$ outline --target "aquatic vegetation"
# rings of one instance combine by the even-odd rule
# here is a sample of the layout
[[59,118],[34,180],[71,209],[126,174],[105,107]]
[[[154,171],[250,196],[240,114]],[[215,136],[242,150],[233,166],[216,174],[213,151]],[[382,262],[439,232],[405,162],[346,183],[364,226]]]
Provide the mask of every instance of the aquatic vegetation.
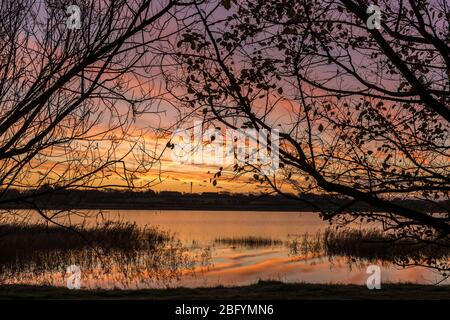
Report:
[[291,255],[326,256],[331,260],[336,257],[343,258],[347,258],[350,263],[365,262],[363,263],[371,262],[390,263],[402,266],[415,265],[419,265],[429,267],[443,271],[448,270],[449,266],[450,252],[450,239],[442,239],[438,242],[429,243],[410,238],[399,237],[379,229],[351,229],[349,228],[336,230],[328,228],[323,232],[319,232],[314,235],[305,234],[290,240],[288,244]]
[[155,287],[160,283],[167,284],[195,266],[197,259],[196,255],[191,252],[178,240],[167,232],[154,227],[139,228],[135,223],[107,221],[88,227],[82,224],[65,228],[43,224],[32,224],[19,223],[0,226],[0,283],[7,283],[28,282],[49,283],[55,285],[63,285],[66,267],[73,264],[80,266],[84,277],[99,282],[110,282],[112,286],[130,287],[145,283],[152,283]]
[[244,237],[237,237],[233,238],[229,237],[225,238],[218,238],[214,240],[214,243],[219,244],[223,244],[232,246],[237,247],[239,246],[252,248],[259,247],[278,246],[283,245],[284,242],[282,240],[270,238],[250,236]]

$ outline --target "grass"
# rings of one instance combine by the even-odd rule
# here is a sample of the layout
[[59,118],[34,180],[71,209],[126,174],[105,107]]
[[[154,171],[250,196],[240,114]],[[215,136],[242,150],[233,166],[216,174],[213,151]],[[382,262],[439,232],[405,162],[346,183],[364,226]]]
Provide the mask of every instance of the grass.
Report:
[[284,300],[288,299],[303,300],[327,300],[331,299],[336,300],[406,299],[423,300],[450,300],[450,286],[431,286],[412,284],[383,284],[381,290],[368,290],[365,286],[351,285],[335,285],[323,284],[285,283],[274,281],[259,281],[258,283],[246,286],[236,287],[190,288],[156,289],[130,290],[71,290],[59,287],[18,285],[8,285],[0,286],[0,299],[141,299],[162,300],[169,299],[212,300],[216,299],[227,300],[244,300],[248,299],[267,300]]
[[113,221],[107,221],[93,226],[79,225],[71,226],[70,230],[55,226],[48,226],[44,224],[30,224],[20,223],[0,225],[0,283],[22,282],[28,279],[34,279],[40,283],[61,283],[68,265],[79,265],[85,275],[89,275],[100,281],[107,276],[114,267],[115,280],[119,286],[126,287],[130,281],[169,281],[177,278],[182,271],[193,269],[195,257],[190,256],[187,248],[171,235],[156,228],[141,228],[132,223]]
[[379,260],[389,262],[394,262],[400,264],[404,263],[434,261],[440,260],[445,261],[450,257],[450,243],[445,240],[441,240],[439,244],[433,243],[420,242],[414,239],[406,238],[395,238],[391,235],[383,232],[382,230],[368,229],[345,229],[339,230],[327,229],[322,233],[319,232],[314,235],[306,235],[292,239],[288,244],[292,255],[305,254],[324,254],[330,257],[338,256],[369,261],[374,261]]
[[57,226],[51,226],[42,223],[36,224],[17,223],[0,225],[0,266],[15,263],[29,263],[43,255],[53,253],[72,252],[78,250],[87,250],[91,249],[104,254],[113,251],[130,252],[142,249],[152,250],[171,240],[167,233],[161,231],[156,228],[140,228],[135,224],[127,222],[113,221],[108,221],[88,227],[83,224],[74,225],[69,228],[64,228]]
[[119,249],[126,250],[133,248],[142,246],[144,242],[155,245],[165,242],[169,239],[169,235],[155,228],[149,228],[141,229],[134,223],[115,221],[107,221],[103,223],[98,223],[93,226],[89,227],[83,224],[74,225],[69,228],[64,228],[57,226],[50,226],[43,223],[35,224],[17,223],[0,225],[0,258],[8,259],[12,257],[16,258],[17,255],[30,256],[36,251],[67,250],[83,249],[89,247],[99,247],[105,249]]
[[362,230],[350,230],[332,231],[328,230],[324,233],[323,240],[327,255],[332,256],[345,256],[355,258],[362,258],[370,260],[379,260],[395,262],[400,264],[414,261],[419,262],[437,260],[447,260],[450,255],[450,247],[448,241],[441,240],[440,244],[422,242],[409,238],[396,238],[379,230],[368,229]]
[[260,237],[250,236],[245,237],[227,238],[218,238],[214,240],[214,243],[229,245],[236,247],[239,246],[255,248],[253,247],[259,247],[276,246],[283,245],[283,241],[277,239]]

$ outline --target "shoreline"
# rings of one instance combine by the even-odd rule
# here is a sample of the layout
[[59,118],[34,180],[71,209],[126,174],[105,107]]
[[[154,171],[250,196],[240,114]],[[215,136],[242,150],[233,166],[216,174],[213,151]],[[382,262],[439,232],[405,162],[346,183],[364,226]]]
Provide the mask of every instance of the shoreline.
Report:
[[183,287],[162,289],[112,290],[72,290],[62,287],[39,286],[29,285],[0,285],[0,299],[112,299],[166,300],[332,300],[381,300],[385,299],[414,300],[450,300],[450,285],[424,285],[408,283],[390,284],[382,284],[381,290],[370,290],[365,286],[358,285],[328,284],[286,283],[275,281],[261,281],[251,285],[235,287],[225,287],[221,286],[215,287],[187,288]]
[[[290,212],[297,213],[304,212],[319,213],[319,211],[307,208],[287,208],[265,207],[267,206],[245,208],[245,206],[232,206],[228,207],[226,206],[218,207],[214,206],[210,207],[188,206],[160,206],[156,207],[142,206],[137,205],[132,207],[128,206],[105,206],[72,206],[71,207],[55,206],[40,207],[40,209],[49,210],[124,210],[128,211],[135,210],[162,211],[218,211],[216,212],[225,211],[248,212]],[[33,208],[22,206],[16,206],[12,207],[0,206],[0,210],[33,210]]]
[[[176,206],[177,205],[157,206],[153,207],[144,205],[135,205],[131,206],[127,205],[115,205],[107,206],[103,205],[99,206],[90,205],[86,206],[75,205],[73,206],[39,206],[40,209],[45,210],[123,210],[127,211],[136,210],[159,211],[215,211],[219,212],[223,211],[242,212],[284,212],[301,213],[305,212],[312,213],[319,213],[321,212],[314,208],[301,207],[291,208],[293,207],[247,206],[243,205],[223,206],[188,206],[184,205]],[[28,206],[0,206],[0,210],[34,210],[36,209]],[[339,207],[333,207],[329,206],[327,210],[335,210]],[[383,212],[379,210],[372,209],[373,212]],[[428,211],[435,213],[440,213],[440,211]],[[356,211],[364,211],[362,208]]]
[[[237,194],[214,192],[192,193],[185,193],[170,191],[164,191],[157,193],[153,191],[87,190],[39,190],[22,191],[16,190],[10,190],[4,195],[0,204],[0,209],[32,209],[36,207],[47,210],[66,210],[70,209],[89,210],[177,210],[218,211],[264,211],[307,212],[324,210],[329,211],[335,211],[345,205],[349,211],[364,212],[382,212],[382,210],[359,201],[349,205],[350,198],[327,195],[308,194],[300,195],[293,199],[278,195]],[[450,201],[448,205],[444,200],[440,205],[431,205],[423,200],[411,199],[391,199],[393,204],[428,212],[442,212],[443,208],[450,207]]]

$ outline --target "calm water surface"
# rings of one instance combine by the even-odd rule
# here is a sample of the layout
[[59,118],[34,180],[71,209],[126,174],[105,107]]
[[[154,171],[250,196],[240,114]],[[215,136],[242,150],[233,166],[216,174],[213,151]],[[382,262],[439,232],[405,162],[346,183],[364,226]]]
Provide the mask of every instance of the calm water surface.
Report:
[[[187,211],[121,210],[104,212],[103,217],[135,222],[140,226],[157,226],[172,233],[188,248],[208,253],[209,260],[206,265],[196,265],[194,274],[190,272],[182,275],[174,281],[158,283],[128,285],[128,287],[201,286],[230,285],[243,285],[253,283],[259,280],[277,280],[287,282],[365,284],[367,278],[366,269],[369,264],[362,261],[351,261],[347,258],[341,257],[314,256],[297,254],[293,255],[286,243],[306,233],[313,235],[328,228],[328,224],[321,220],[316,213],[308,212],[299,213],[289,212]],[[433,271],[420,267],[401,268],[384,262],[382,266],[382,282],[408,282],[429,284],[441,280],[440,275]],[[260,247],[250,247],[218,243],[214,240],[221,238],[249,237],[249,236],[269,238],[280,240],[284,243]],[[84,277],[83,287],[122,287],[114,281],[114,276],[108,281],[100,281]],[[79,222],[82,218],[71,217],[72,222]]]

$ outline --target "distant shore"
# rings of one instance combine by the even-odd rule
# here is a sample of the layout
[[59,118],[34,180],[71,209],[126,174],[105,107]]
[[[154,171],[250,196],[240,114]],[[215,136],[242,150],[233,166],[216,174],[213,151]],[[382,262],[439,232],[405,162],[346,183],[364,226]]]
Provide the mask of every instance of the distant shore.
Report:
[[[306,194],[288,197],[277,195],[247,194],[217,192],[185,193],[170,191],[155,192],[151,191],[103,190],[56,190],[50,189],[25,190],[21,191],[12,189],[6,192],[0,202],[0,209],[33,209],[30,203],[42,209],[52,209],[59,210],[63,209],[124,210],[200,210],[223,211],[274,211],[297,212],[307,212],[323,210],[334,211],[345,206],[350,210],[363,212],[374,211],[378,209],[361,202],[354,202],[350,199],[342,197],[330,195]],[[392,199],[393,203],[406,207],[418,209],[428,212],[440,212],[446,207],[450,207],[450,202],[442,202],[437,206],[421,200],[413,199]]]
[[276,300],[292,299],[297,300],[327,300],[331,299],[350,300],[404,299],[423,300],[450,300],[450,286],[441,286],[410,284],[382,284],[381,290],[369,290],[365,286],[353,285],[337,285],[294,283],[290,284],[273,281],[261,281],[252,285],[236,287],[188,288],[158,289],[124,290],[71,290],[61,287],[18,285],[0,285],[0,299],[131,299],[156,300],[179,299],[202,300],[226,299],[239,300],[265,300],[269,299]]
[[[92,204],[64,205],[48,204],[44,206],[40,206],[41,209],[52,210],[75,210],[73,209],[82,210],[131,210],[170,211],[179,211],[183,210],[190,211],[224,211],[267,212],[319,212],[313,208],[297,206],[299,207],[285,206],[260,206],[240,204],[230,205],[205,205],[195,204],[191,205],[181,204],[161,204],[153,206],[154,205],[126,203],[121,204],[113,203],[114,204],[99,203],[98,205]],[[10,206],[0,206],[0,209],[15,209],[19,210],[24,209],[33,209],[25,205],[12,205]]]

